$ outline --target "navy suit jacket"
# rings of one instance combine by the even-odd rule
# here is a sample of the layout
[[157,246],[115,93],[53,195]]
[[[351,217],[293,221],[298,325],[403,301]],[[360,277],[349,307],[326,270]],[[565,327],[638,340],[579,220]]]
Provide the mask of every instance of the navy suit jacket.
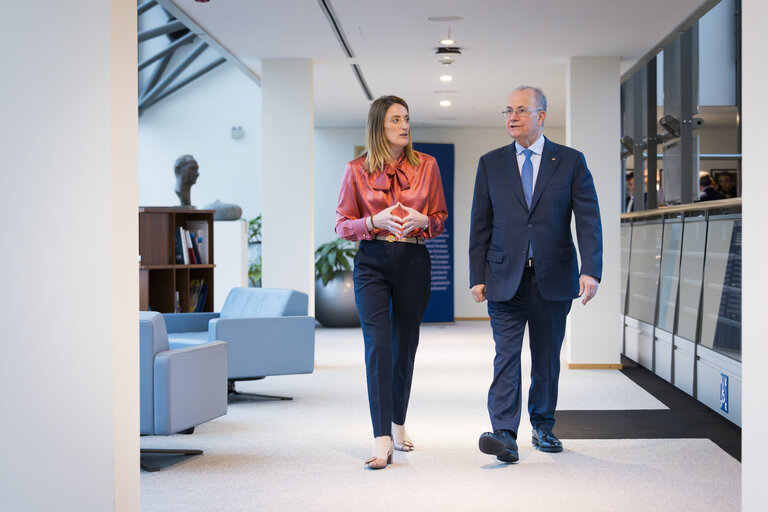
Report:
[[[536,278],[541,295],[546,300],[571,300],[579,296],[579,274],[589,275],[600,280],[602,272],[602,238],[600,214],[594,183],[582,152],[545,140],[530,210],[526,203],[516,157],[515,143],[492,151],[482,156],[479,161],[472,204],[469,250],[470,272],[470,287],[479,284],[486,284],[486,299],[493,301],[510,300],[517,292],[523,274],[529,240],[532,246]],[[577,256],[571,232],[571,214],[575,214],[576,228],[581,266],[579,271]]]

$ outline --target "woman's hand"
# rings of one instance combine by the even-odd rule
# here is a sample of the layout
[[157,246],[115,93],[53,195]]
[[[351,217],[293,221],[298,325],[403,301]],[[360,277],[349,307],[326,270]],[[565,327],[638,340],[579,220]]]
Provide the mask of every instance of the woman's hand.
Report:
[[393,210],[398,207],[399,203],[383,210],[371,217],[371,221],[374,228],[387,230],[399,238],[402,234],[403,226],[401,218],[392,213]]
[[426,232],[429,225],[429,217],[414,209],[403,205],[398,202],[397,206],[401,207],[408,214],[402,221],[402,237],[406,236],[413,231],[417,229],[421,229]]

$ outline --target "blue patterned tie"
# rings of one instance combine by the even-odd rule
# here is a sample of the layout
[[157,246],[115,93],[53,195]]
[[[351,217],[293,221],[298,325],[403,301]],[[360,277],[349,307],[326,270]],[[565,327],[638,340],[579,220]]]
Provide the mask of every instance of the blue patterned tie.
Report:
[[531,159],[532,150],[526,148],[523,152],[525,156],[525,160],[522,167],[521,177],[522,181],[523,189],[526,201],[529,209],[531,205],[533,185],[533,167]]
[[[532,150],[526,148],[523,152],[525,159],[522,168],[521,176],[524,194],[529,209],[530,209],[532,200],[533,180],[533,167],[531,159]],[[531,244],[529,240],[528,251],[528,257],[531,258],[533,257]]]

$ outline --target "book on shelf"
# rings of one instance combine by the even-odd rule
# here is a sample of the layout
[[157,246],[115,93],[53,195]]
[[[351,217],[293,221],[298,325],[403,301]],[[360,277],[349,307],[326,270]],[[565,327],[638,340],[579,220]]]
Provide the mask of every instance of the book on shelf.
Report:
[[190,263],[195,264],[200,263],[196,242],[194,240],[193,235],[190,231],[186,231],[187,239],[189,247],[190,257]]
[[200,292],[196,307],[194,312],[203,312],[207,298],[208,290],[208,285],[203,282]]
[[179,298],[179,292],[177,289],[175,292],[175,303],[174,312],[177,313],[181,313],[182,311]]
[[209,248],[209,225],[208,221],[202,220],[188,220],[186,228],[192,232],[196,233],[195,241],[198,243],[198,247],[200,258],[199,263],[206,264],[210,263],[208,248]]
[[197,306],[204,284],[204,279],[194,279],[190,281],[189,302],[188,312],[193,312],[197,311]]
[[177,230],[175,234],[175,264],[184,264],[184,247],[182,241],[181,233]]
[[193,232],[193,236],[196,240],[197,249],[200,256],[200,262],[204,264],[208,263],[207,255],[203,258],[204,253],[204,249],[203,238],[200,230],[195,231],[197,232]]
[[178,226],[177,230],[181,239],[182,247],[183,264],[185,265],[189,264],[188,240],[188,238],[185,233],[184,227]]

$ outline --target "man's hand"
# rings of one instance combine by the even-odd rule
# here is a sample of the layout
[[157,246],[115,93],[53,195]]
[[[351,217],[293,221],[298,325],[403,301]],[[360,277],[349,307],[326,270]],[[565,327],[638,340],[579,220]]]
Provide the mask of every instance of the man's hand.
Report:
[[485,301],[485,292],[486,288],[484,284],[478,284],[473,286],[470,290],[474,299],[476,303],[479,303]]
[[582,304],[585,305],[596,295],[599,284],[597,280],[593,277],[588,275],[581,275],[579,281],[580,289],[579,293],[579,297],[583,297]]

